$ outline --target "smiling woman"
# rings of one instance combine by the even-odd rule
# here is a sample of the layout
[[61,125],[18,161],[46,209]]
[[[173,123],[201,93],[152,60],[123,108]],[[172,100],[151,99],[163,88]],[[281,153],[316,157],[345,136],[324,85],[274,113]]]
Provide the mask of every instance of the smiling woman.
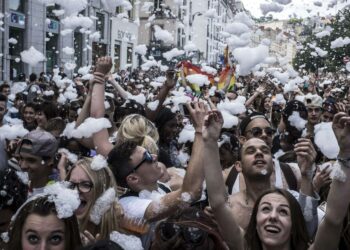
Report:
[[249,245],[248,249],[261,249],[261,246],[265,246],[269,249],[282,249],[291,246],[291,249],[307,249],[308,245],[308,235],[302,212],[298,202],[288,191],[280,189],[272,189],[262,194],[255,204],[252,214],[251,219],[246,232],[245,237],[247,245]]

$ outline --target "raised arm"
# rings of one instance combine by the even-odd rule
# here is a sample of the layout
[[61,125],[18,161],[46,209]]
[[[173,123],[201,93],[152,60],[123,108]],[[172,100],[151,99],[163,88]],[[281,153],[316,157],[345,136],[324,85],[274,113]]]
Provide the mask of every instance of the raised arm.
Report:
[[265,89],[265,87],[261,86],[259,86],[251,97],[245,102],[245,106],[248,107],[252,104],[257,97],[263,93],[264,93]]
[[164,84],[161,88],[156,98],[159,102],[159,103],[156,109],[154,110],[150,110],[146,105],[146,115],[149,120],[153,121],[156,119],[157,115],[161,109],[164,102],[170,90],[175,86],[177,81],[177,77],[174,70],[168,70],[166,73],[166,80]]
[[125,90],[120,85],[114,78],[112,74],[110,74],[108,78],[109,82],[112,84],[115,89],[124,100],[128,99],[128,95],[131,94]]
[[[178,206],[184,202],[189,202],[198,200],[201,197],[202,187],[204,179],[202,152],[203,142],[201,130],[205,116],[207,112],[207,108],[204,103],[199,103],[195,102],[193,105],[187,104],[193,123],[195,130],[195,137],[192,149],[192,153],[182,185],[180,189],[166,195],[161,199],[160,203],[152,202],[148,207],[145,214],[145,218],[148,220],[157,220],[168,216],[178,208]],[[162,207],[166,209],[158,209]]]
[[[110,57],[102,57],[98,59],[94,74],[94,80],[93,78],[94,83],[93,88],[91,99],[91,108],[90,113],[91,117],[96,118],[103,118],[105,114],[104,100],[105,96],[104,97],[105,91],[105,77],[109,72],[112,65]],[[109,135],[107,129],[103,129],[93,135],[93,142],[96,149],[97,153],[102,155],[106,157],[111,150],[112,150],[113,146],[109,141]]]
[[318,217],[317,210],[319,199],[318,195],[314,191],[313,184],[312,186],[313,168],[317,153],[310,139],[304,138],[300,138],[295,145],[294,150],[297,156],[298,165],[300,169],[301,175],[301,184],[300,193],[298,201],[303,213],[310,238],[313,238],[318,226]]
[[209,198],[209,202],[224,239],[228,245],[230,249],[243,249],[244,245],[244,236],[243,231],[236,222],[228,205],[228,194],[225,186],[221,169],[218,144],[217,141],[220,135],[220,132],[223,122],[222,114],[217,111],[211,111],[209,115],[206,117],[203,129],[203,142],[204,140],[203,153],[204,169],[207,188]]
[[[90,118],[91,99],[93,84],[93,80],[90,80],[89,83],[89,90],[85,100],[82,108],[80,112],[76,121],[75,128],[79,127],[89,116]],[[82,144],[84,146],[90,149],[92,149],[94,148],[93,139],[91,138],[83,138],[78,140],[78,142]]]
[[340,149],[336,165],[338,165],[331,186],[327,199],[327,205],[325,217],[318,229],[314,243],[310,249],[321,250],[338,249],[339,240],[341,235],[341,231],[343,226],[343,221],[348,209],[350,201],[350,116],[342,112],[336,114],[333,121],[333,130],[336,136]]

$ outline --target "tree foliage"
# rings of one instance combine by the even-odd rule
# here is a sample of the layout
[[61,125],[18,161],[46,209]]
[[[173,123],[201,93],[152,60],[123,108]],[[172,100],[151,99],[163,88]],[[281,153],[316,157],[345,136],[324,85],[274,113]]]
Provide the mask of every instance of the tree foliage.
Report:
[[[324,68],[324,71],[331,72],[336,72],[343,68],[344,64],[343,60],[344,56],[350,56],[350,44],[343,47],[332,49],[331,46],[331,42],[341,37],[343,38],[348,37],[350,38],[350,8],[346,8],[341,11],[333,18],[328,26],[334,29],[331,31],[329,36],[325,36],[321,38],[317,38],[315,32],[309,32],[313,27],[307,26],[304,33],[305,39],[301,44],[303,48],[298,50],[293,62],[293,64],[296,69],[300,69],[302,68],[310,72],[316,72],[320,68]],[[329,53],[326,56],[322,57],[318,55],[315,57],[315,48],[319,48]]]

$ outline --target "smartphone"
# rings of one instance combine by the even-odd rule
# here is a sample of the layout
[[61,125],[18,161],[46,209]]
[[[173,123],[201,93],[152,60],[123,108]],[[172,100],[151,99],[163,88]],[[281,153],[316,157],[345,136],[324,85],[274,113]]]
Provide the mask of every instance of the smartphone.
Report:
[[182,104],[184,103],[180,104],[179,103],[179,107],[180,113],[184,116],[190,116],[189,110],[188,109],[186,105],[187,104]]

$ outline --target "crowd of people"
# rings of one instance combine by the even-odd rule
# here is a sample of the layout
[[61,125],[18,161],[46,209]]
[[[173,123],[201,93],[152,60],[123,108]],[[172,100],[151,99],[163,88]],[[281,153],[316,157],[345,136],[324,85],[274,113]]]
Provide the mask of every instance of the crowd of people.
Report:
[[110,57],[100,57],[89,72],[75,74],[71,80],[64,72],[55,71],[52,77],[32,73],[28,80],[22,73],[15,82],[0,84],[0,249],[230,249],[318,249],[350,249],[350,112],[350,81],[342,74],[305,74],[302,81],[288,87],[269,75],[236,76],[234,85],[229,81],[235,73],[232,69],[223,88],[218,88],[216,80],[194,87],[184,72],[183,65],[163,71],[156,67],[111,73],[112,62]]

